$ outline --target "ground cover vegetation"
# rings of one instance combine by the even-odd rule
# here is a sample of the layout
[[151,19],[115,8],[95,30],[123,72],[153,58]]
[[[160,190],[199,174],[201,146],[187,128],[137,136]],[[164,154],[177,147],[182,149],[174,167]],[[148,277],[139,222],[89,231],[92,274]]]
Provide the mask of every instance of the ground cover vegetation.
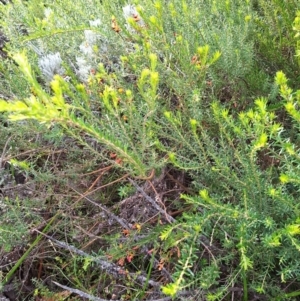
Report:
[[1,1],[0,124],[0,300],[208,300],[297,300],[300,295],[299,126],[300,78],[300,1],[259,0],[253,1],[174,0],[100,1],[92,0],[24,1]]

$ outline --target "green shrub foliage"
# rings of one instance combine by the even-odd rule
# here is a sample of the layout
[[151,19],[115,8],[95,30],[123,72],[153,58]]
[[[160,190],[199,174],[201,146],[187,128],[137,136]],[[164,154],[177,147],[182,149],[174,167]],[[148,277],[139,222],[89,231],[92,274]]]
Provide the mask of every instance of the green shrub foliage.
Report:
[[[300,90],[296,80],[299,76],[299,14],[295,13],[300,6],[297,1],[212,1],[179,0],[137,1],[130,5],[121,1],[39,1],[16,1],[1,7],[3,30],[11,42],[7,46],[9,58],[1,63],[4,77],[0,87],[11,87],[0,102],[0,111],[8,113],[10,121],[34,119],[50,128],[55,124],[105,160],[110,161],[107,151],[114,151],[122,161],[118,167],[134,176],[146,177],[151,170],[160,170],[168,164],[187,173],[191,180],[191,188],[198,193],[181,195],[182,202],[189,204],[189,210],[160,233],[160,238],[166,249],[176,247],[181,251],[175,266],[172,282],[162,287],[164,293],[173,297],[179,292],[192,287],[201,290],[207,300],[225,300],[231,287],[241,287],[243,299],[247,301],[250,295],[264,295],[273,300],[288,300],[299,295],[300,271],[299,255],[300,247],[299,182],[299,154]],[[95,141],[104,147],[96,150],[92,146]]]

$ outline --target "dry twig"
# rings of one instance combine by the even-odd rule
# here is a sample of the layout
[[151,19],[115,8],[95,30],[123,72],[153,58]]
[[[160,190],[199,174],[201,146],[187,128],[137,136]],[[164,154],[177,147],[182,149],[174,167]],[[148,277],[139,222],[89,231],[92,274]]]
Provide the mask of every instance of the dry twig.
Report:
[[136,275],[135,273],[131,273],[126,271],[121,267],[113,263],[108,262],[105,257],[100,258],[96,258],[81,250],[80,250],[73,246],[61,241],[57,240],[54,238],[37,230],[35,231],[37,232],[45,237],[60,247],[70,251],[81,256],[89,258],[99,266],[101,270],[105,271],[116,278],[119,278],[125,275],[140,282],[142,284],[148,283],[150,285],[154,287],[159,287],[160,283],[157,282],[146,277],[142,275]]

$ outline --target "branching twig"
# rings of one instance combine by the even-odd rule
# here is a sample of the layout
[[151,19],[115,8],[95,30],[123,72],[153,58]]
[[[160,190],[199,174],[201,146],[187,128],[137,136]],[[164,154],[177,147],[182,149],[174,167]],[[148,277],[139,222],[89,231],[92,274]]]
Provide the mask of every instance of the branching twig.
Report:
[[[76,190],[72,187],[70,188],[73,190],[83,198],[85,199],[94,205],[97,206],[101,209],[106,212],[109,217],[114,219],[115,220],[125,229],[131,229],[127,222],[117,216],[107,209],[106,206],[99,204],[95,202],[86,196],[87,195],[82,194]],[[162,272],[170,281],[172,278],[169,272],[164,268],[163,267]],[[151,204],[153,201],[155,205],[160,209],[159,211],[164,213],[162,214],[167,214],[161,208],[142,190],[145,195],[151,200]],[[158,265],[158,260],[155,258],[154,260],[156,265]],[[176,220],[170,216],[172,222]],[[149,251],[148,248],[146,254],[149,255],[148,252]]]
[[[51,282],[54,283],[54,284],[72,293],[79,295],[81,297],[89,299],[87,300],[98,301],[122,301],[120,300],[112,300],[104,299],[97,297],[93,296],[78,289],[75,289],[58,283],[54,281]],[[165,297],[163,298],[157,299],[153,299],[147,301],[169,301],[173,299],[170,297]],[[182,292],[177,295],[181,295],[185,296],[186,294],[186,292]]]
[[173,223],[174,221],[175,223],[175,219],[166,212],[148,195],[145,192],[140,186],[138,186],[136,182],[129,178],[130,183],[140,192],[143,196],[155,209],[161,213],[166,216],[167,220]]
[[[96,301],[114,301],[112,300],[102,299],[103,298],[96,297],[82,291],[81,290],[72,288],[58,283],[54,281],[51,282],[58,286],[68,291],[78,295],[81,297],[85,298],[89,300]],[[115,301],[122,301],[120,300],[114,300]]]
[[79,192],[75,189],[72,187],[70,188],[83,198],[92,204],[98,207],[103,211],[111,218],[118,222],[122,227],[129,230],[130,229],[129,225],[120,218],[114,214],[109,210],[106,207],[106,206],[100,204],[92,200],[85,195]]
[[37,230],[34,230],[37,232],[41,234],[53,242],[58,246],[84,257],[89,257],[94,262],[100,266],[100,269],[105,271],[117,278],[119,278],[123,275],[125,275],[129,277],[138,281],[143,284],[146,283],[154,287],[159,287],[160,285],[161,284],[153,280],[148,280],[147,277],[141,275],[137,275],[134,273],[130,273],[126,271],[121,267],[113,263],[108,262],[105,258],[101,258],[103,259],[93,257],[87,253],[81,250],[80,250],[73,246],[61,241],[56,240],[56,239],[45,234]]

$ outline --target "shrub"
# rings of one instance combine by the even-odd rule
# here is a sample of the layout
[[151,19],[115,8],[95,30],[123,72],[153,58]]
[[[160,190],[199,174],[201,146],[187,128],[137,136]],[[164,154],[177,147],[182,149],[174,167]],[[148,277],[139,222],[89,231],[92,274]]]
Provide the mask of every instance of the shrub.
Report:
[[[75,5],[65,0],[60,2],[18,1],[3,7],[5,31],[10,40],[9,53],[14,63],[4,62],[2,67],[7,66],[5,86],[11,81],[20,82],[24,88],[21,92],[12,82],[12,92],[7,94],[11,100],[0,100],[0,111],[7,112],[11,121],[34,119],[49,127],[59,125],[64,133],[73,137],[97,156],[138,179],[147,179],[151,170],[161,171],[168,165],[187,174],[191,181],[190,188],[200,194],[182,194],[181,201],[190,205],[183,215],[159,232],[163,252],[178,247],[179,259],[174,261],[172,282],[161,287],[163,292],[173,297],[187,289],[197,288],[207,300],[226,300],[230,288],[245,300],[258,296],[286,300],[299,295],[299,255],[298,168],[299,89],[296,93],[289,87],[285,74],[281,71],[276,73],[275,84],[272,78],[279,67],[291,74],[296,69],[292,59],[296,51],[297,44],[292,32],[294,6],[280,1],[227,1],[223,2],[209,1],[138,1],[135,6],[105,1],[80,1]],[[153,235],[148,235],[147,244],[153,240]],[[289,53],[281,57],[280,53],[287,49]],[[298,30],[297,18],[293,27]],[[21,72],[16,71],[15,62]],[[101,148],[93,146],[95,141]]]

